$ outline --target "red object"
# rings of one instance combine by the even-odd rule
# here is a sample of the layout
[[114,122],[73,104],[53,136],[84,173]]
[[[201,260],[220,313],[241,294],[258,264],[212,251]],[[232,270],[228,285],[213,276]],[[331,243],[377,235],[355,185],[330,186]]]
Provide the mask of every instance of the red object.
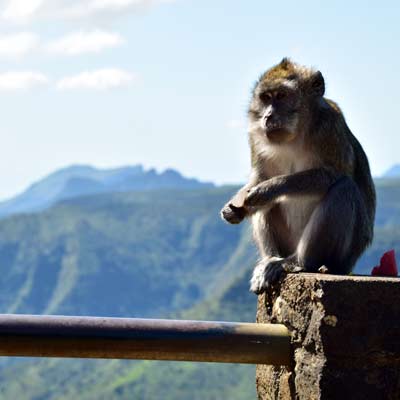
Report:
[[393,248],[391,251],[385,252],[381,258],[379,266],[375,266],[372,270],[371,275],[376,276],[390,276],[394,277],[398,276],[398,272],[395,255],[395,251]]

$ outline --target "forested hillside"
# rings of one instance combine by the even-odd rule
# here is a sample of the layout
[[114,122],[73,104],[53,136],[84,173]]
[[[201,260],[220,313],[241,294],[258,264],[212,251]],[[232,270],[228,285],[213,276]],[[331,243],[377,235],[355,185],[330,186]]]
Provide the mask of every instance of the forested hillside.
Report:
[[244,270],[249,268],[255,255],[250,243],[247,225],[233,228],[222,222],[218,213],[219,207],[232,192],[231,188],[185,191],[162,191],[99,195],[66,201],[40,214],[14,216],[0,222],[0,312],[128,316],[154,316],[189,307],[212,293],[225,287]]
[[[254,321],[257,297],[248,292],[248,278],[257,253],[252,245],[248,225],[230,226],[219,220],[219,209],[234,191],[233,187],[185,190],[162,190],[120,193],[106,193],[66,200],[40,213],[14,216],[0,221],[0,312],[141,317],[169,317],[218,320]],[[153,362],[72,360],[28,360],[16,362],[3,363],[0,376],[0,397],[6,399],[187,399],[255,399],[254,366]],[[384,251],[393,248],[400,251],[400,179],[377,180],[378,202],[375,242],[358,263],[356,273],[369,273]]]

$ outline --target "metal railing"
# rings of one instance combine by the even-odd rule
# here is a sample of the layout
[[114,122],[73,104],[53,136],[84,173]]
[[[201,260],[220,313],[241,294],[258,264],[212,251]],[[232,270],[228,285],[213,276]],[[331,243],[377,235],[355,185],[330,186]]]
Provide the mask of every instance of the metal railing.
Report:
[[140,359],[260,364],[285,365],[290,364],[290,339],[288,330],[284,325],[268,324],[169,320],[89,317],[14,315],[0,315],[0,356],[55,357],[86,358]]

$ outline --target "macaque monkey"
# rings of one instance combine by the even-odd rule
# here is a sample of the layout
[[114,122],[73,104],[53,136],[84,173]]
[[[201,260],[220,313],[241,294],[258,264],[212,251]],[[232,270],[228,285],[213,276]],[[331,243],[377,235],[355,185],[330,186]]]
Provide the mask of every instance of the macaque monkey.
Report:
[[259,249],[260,259],[253,272],[250,290],[258,295],[277,283],[285,273],[327,271],[334,274],[349,274],[359,257],[372,240],[376,203],[374,186],[367,158],[360,144],[350,130],[338,105],[324,96],[325,86],[321,72],[296,64],[285,57],[279,64],[266,71],[257,82],[253,91],[248,113],[252,171],[248,182],[224,207],[221,212],[223,219],[232,224],[237,224],[247,217],[251,218],[254,238]]

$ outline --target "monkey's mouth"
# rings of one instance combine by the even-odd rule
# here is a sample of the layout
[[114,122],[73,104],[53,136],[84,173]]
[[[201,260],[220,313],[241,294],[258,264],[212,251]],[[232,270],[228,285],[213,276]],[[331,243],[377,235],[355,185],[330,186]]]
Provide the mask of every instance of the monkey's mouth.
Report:
[[267,134],[276,130],[281,130],[284,128],[284,124],[280,121],[276,119],[272,120],[268,120],[264,126]]
[[266,132],[265,132],[267,137],[271,142],[275,142],[277,143],[290,141],[294,136],[292,132],[291,132],[281,125],[277,125],[273,127],[267,127]]

